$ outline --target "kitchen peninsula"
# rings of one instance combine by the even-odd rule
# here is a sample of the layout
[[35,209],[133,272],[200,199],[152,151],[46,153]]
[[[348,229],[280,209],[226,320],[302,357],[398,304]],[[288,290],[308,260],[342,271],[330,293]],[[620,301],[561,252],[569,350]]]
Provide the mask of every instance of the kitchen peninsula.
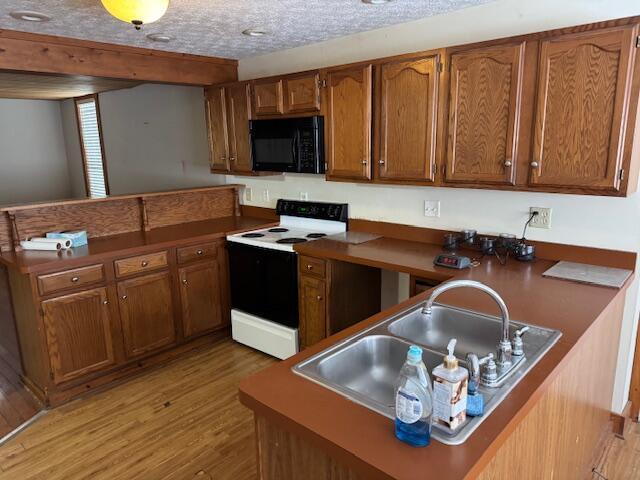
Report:
[[[425,292],[324,340],[293,357],[245,380],[241,385],[240,400],[255,412],[260,478],[282,480],[299,478],[348,479],[414,479],[419,471],[422,478],[504,478],[515,475],[521,478],[576,478],[576,472],[589,473],[596,445],[607,431],[620,325],[627,284],[619,290],[542,277],[542,273],[560,259],[633,269],[636,254],[541,243],[537,245],[540,258],[531,264],[510,260],[504,267],[494,258],[484,258],[477,268],[456,271],[433,266],[433,259],[442,249],[437,243],[443,232],[353,219],[351,229],[385,236],[360,244],[347,244],[326,239],[295,247],[299,254],[322,261],[347,262],[404,272],[436,283],[452,279],[472,279],[485,283],[500,293],[509,307],[513,320],[560,330],[561,338],[463,444],[450,447],[435,441],[428,448],[416,449],[399,442],[393,434],[393,421],[291,372],[293,366],[355,333],[425,300],[430,293]],[[446,293],[438,300],[442,303],[493,314],[496,308],[488,298],[466,288]]]

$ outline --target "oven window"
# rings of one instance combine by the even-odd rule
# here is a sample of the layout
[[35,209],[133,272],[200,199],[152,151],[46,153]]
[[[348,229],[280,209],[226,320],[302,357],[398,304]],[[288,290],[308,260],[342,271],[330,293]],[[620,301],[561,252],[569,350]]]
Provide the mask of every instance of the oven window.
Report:
[[295,165],[295,161],[293,153],[293,140],[290,138],[253,138],[256,162],[262,165],[278,164],[283,165]]

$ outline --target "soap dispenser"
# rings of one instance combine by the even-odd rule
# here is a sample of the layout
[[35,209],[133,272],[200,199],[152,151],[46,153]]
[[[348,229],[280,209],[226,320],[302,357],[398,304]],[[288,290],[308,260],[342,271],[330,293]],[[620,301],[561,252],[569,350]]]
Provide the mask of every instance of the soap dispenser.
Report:
[[452,338],[447,345],[448,354],[444,358],[443,363],[436,367],[433,371],[434,387],[433,386],[434,404],[433,421],[450,429],[455,430],[463,424],[466,418],[468,378],[468,373],[466,369],[459,366],[458,360],[454,355],[454,351],[457,340]]

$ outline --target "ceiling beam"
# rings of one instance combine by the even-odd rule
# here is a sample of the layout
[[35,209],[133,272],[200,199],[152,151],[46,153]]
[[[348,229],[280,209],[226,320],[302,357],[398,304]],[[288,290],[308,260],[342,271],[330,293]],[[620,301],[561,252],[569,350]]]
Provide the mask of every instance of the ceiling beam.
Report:
[[233,81],[237,80],[237,61],[234,60],[169,52],[44,35],[0,29],[0,70],[94,76],[142,81],[195,85],[208,85]]

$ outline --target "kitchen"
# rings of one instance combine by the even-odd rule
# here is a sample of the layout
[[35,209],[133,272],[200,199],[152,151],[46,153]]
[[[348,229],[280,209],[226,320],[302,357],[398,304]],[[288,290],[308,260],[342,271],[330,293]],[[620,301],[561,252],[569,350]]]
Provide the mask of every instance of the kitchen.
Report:
[[[232,403],[239,390],[240,401],[254,411],[262,452],[274,437],[282,444],[286,438],[308,448],[307,455],[320,455],[324,462],[354,469],[348,474],[365,478],[407,478],[411,464],[420,464],[420,472],[432,464],[437,472],[449,468],[451,478],[478,477],[483,467],[494,468],[493,478],[501,478],[500,451],[508,451],[516,424],[523,425],[536,415],[554,378],[569,378],[577,357],[588,366],[584,381],[597,400],[592,410],[577,410],[591,419],[578,434],[581,438],[601,431],[613,413],[614,424],[633,429],[620,419],[628,415],[627,404],[634,390],[632,377],[637,319],[637,281],[631,276],[624,280],[620,289],[593,286],[542,277],[544,273],[560,260],[634,271],[637,266],[639,212],[635,147],[634,123],[637,94],[635,51],[637,18],[623,19],[638,14],[631,2],[617,2],[614,7],[588,2],[571,2],[561,6],[552,4],[529,5],[513,1],[498,1],[445,13],[413,22],[326,40],[320,43],[249,57],[241,54],[235,81],[233,64],[219,61],[204,74],[195,60],[192,67],[167,73],[168,69],[138,60],[137,79],[196,85],[224,85],[205,88],[206,99],[193,114],[202,118],[201,123],[193,122],[194,129],[202,128],[201,148],[192,148],[194,157],[211,148],[211,165],[194,174],[187,160],[161,183],[153,184],[151,174],[135,188],[133,171],[117,170],[123,167],[135,168],[135,162],[144,156],[138,149],[125,163],[120,160],[127,148],[134,149],[136,139],[120,142],[121,150],[115,150],[113,139],[134,132],[134,123],[123,123],[127,128],[116,131],[117,121],[110,124],[108,99],[121,95],[134,112],[149,114],[141,123],[149,132],[155,121],[162,122],[161,102],[147,100],[143,108],[133,108],[133,97],[139,92],[156,90],[160,96],[171,89],[196,88],[145,84],[99,94],[104,134],[106,164],[112,196],[105,200],[73,200],[66,203],[64,212],[50,203],[38,206],[19,201],[23,205],[2,207],[3,218],[9,227],[3,230],[3,256],[10,269],[21,270],[15,278],[29,278],[33,286],[31,293],[12,302],[18,318],[22,305],[30,305],[38,318],[38,304],[85,289],[77,287],[56,287],[57,273],[99,264],[105,270],[89,273],[99,278],[88,283],[92,290],[104,288],[110,314],[112,351],[104,350],[102,359],[92,356],[58,362],[63,368],[54,373],[63,375],[51,381],[47,378],[49,367],[55,367],[54,356],[49,358],[51,343],[44,346],[47,358],[32,356],[28,363],[36,373],[23,378],[39,381],[45,402],[54,407],[4,445],[2,472],[8,475],[37,476],[32,455],[52,446],[39,439],[56,430],[39,427],[43,422],[64,423],[65,412],[73,417],[84,402],[102,403],[108,409],[106,398],[129,404],[117,391],[137,385],[136,398],[144,398],[145,381],[152,382],[159,392],[172,390],[171,386],[162,384],[161,369],[168,368],[174,382],[188,391],[199,392],[186,379],[198,377],[198,362],[188,354],[197,346],[199,355],[214,340],[209,355],[215,355],[216,345],[242,365],[245,356],[255,361],[256,367],[239,375],[224,358],[215,357],[235,379],[236,385],[225,384],[223,397]],[[448,448],[435,437],[430,446],[420,451],[406,447],[393,436],[393,422],[357,400],[354,394],[342,395],[291,370],[298,365],[349,338],[427,300],[434,286],[455,280],[477,280],[492,287],[505,301],[515,325],[527,324],[559,331],[561,335],[523,377],[506,398],[490,412],[463,443]],[[233,311],[239,298],[234,293],[234,272],[233,239],[249,232],[296,226],[307,234],[324,233],[336,240],[321,238],[287,245],[287,252],[297,254],[298,263],[294,269],[300,283],[298,303],[299,319],[298,343],[307,349],[281,363],[234,343],[240,353],[230,350],[224,339],[233,334],[228,326],[234,321]],[[575,40],[586,39],[581,51],[588,51],[596,45],[609,54],[595,55],[593,62],[602,67],[614,55],[621,55],[616,76],[608,76],[593,88],[615,88],[616,98],[628,98],[623,102],[608,102],[611,92],[601,90],[592,103],[598,114],[583,128],[592,128],[590,138],[607,144],[591,157],[597,167],[560,171],[545,167],[543,154],[535,167],[531,156],[544,151],[542,140],[553,143],[555,135],[564,129],[553,128],[549,133],[537,124],[545,107],[533,100],[541,97],[539,56],[561,54],[564,48],[573,48]],[[316,145],[324,145],[326,166],[317,161],[318,172],[326,168],[326,173],[279,173],[264,165],[258,173],[251,170],[258,156],[248,140],[255,122],[273,122],[279,118],[300,119],[314,116],[324,118],[324,141],[318,140]],[[234,468],[254,469],[253,421],[250,411],[238,406],[236,412],[244,427],[241,447],[220,441],[206,425],[198,427],[196,452],[173,460],[180,464],[164,471],[173,478],[193,478],[197,474],[233,478]],[[472,82],[454,89],[451,71],[476,72],[469,55],[479,51],[492,59],[479,64],[493,75],[501,75],[498,85],[509,88],[484,90],[485,98],[505,100],[497,114],[507,112],[495,125],[475,116],[472,103],[466,121],[475,122],[473,130],[466,130],[464,112],[457,116],[451,112],[453,94],[476,85]],[[13,252],[20,241],[58,229],[76,229],[85,228],[91,236],[88,247],[79,247],[71,257],[41,252]],[[137,322],[138,315],[146,312],[147,300],[136,303],[147,287],[136,280],[153,275],[154,285],[165,285],[177,320],[173,333],[167,326],[173,321],[165,315],[160,337],[149,338],[144,334],[154,323]],[[36,55],[27,69],[41,72],[120,77],[132,76],[115,61],[80,71],[83,65],[67,64],[54,67]],[[275,449],[258,463],[262,478],[331,478],[322,474],[320,462],[316,465],[317,471],[295,472]],[[456,289],[444,294],[437,302],[495,316],[499,313],[491,299],[467,289]],[[198,412],[203,413],[203,422],[218,426],[230,420],[188,406],[176,391],[177,398],[158,399],[148,407],[155,411],[165,405],[162,415],[171,415],[172,409],[190,413],[192,423],[198,423]],[[464,157],[467,152],[485,148],[475,143],[478,138],[495,145],[501,168],[492,163],[490,171],[465,170]],[[443,249],[445,233],[450,233],[459,245],[457,259],[467,257],[475,266],[458,270],[434,265],[437,255],[451,251]],[[546,423],[544,428],[517,441],[556,441],[553,447],[560,453],[567,443]],[[520,250],[503,248],[499,234],[514,234],[516,243],[535,248],[535,261],[517,261]],[[346,219],[339,213],[336,225],[324,223],[326,218],[310,219],[306,206],[317,206],[315,216],[325,203],[346,211]],[[592,451],[598,451],[592,438],[564,468],[596,468],[591,461]],[[162,456],[155,456],[147,465],[154,473],[147,476],[141,471],[121,472],[122,478],[155,478],[163,473]],[[547,470],[536,471],[523,459],[522,474],[542,478],[558,468],[552,455],[542,463]],[[203,301],[210,289],[197,287],[210,282],[221,284],[228,269],[230,290]],[[27,71],[23,56],[0,57],[0,67],[6,70]],[[366,429],[367,435],[377,447],[363,450],[353,436],[354,428],[349,421]],[[3,29],[0,40],[7,42],[3,49],[26,48],[18,44],[27,38]],[[116,429],[142,422],[143,412],[132,410],[130,414],[112,422]],[[83,463],[76,455],[73,469],[51,455],[47,461],[80,477]],[[148,144],[155,147],[154,155],[159,159],[170,144],[162,144],[163,135],[149,135]],[[208,450],[217,450],[219,471],[213,463],[197,469]],[[176,445],[190,445],[186,427],[176,428]],[[55,33],[55,16],[53,21],[32,27],[36,33]],[[106,466],[127,457],[125,451],[115,451],[103,458]],[[285,394],[309,406],[310,412],[301,411],[298,406],[278,400]],[[366,8],[407,10],[397,0],[386,5],[361,5]],[[206,324],[211,305],[221,306],[220,314],[213,324]],[[85,360],[96,361],[91,372],[71,372]],[[131,258],[150,264],[154,273],[142,274]],[[483,236],[495,242],[493,252],[480,252]],[[580,354],[588,346],[601,361],[595,364]],[[31,334],[46,344],[51,338],[32,328],[40,320],[32,322]],[[121,214],[122,232],[113,232],[114,217]],[[76,55],[88,55],[76,41],[64,48],[77,48]],[[480,83],[467,98],[475,98],[484,92]],[[162,424],[167,443],[172,435],[171,426]],[[168,167],[157,163],[153,173],[165,174]],[[56,41],[48,37],[48,47],[55,55]],[[188,335],[194,325],[207,333]],[[117,445],[116,437],[112,443],[100,444],[109,451]],[[213,376],[224,382],[230,381],[214,369]],[[274,365],[254,376],[257,366]],[[414,88],[410,101],[400,93]],[[159,312],[148,306],[147,316],[157,316]],[[566,41],[544,42],[567,34]],[[230,408],[227,403],[215,402],[219,410]],[[444,20],[456,28],[437,28]],[[411,121],[405,124],[399,116],[403,111]],[[572,124],[564,117],[563,128],[569,131]],[[167,251],[165,259],[152,256],[160,251]],[[607,340],[608,347],[596,342],[598,336]],[[573,25],[594,24],[589,27],[572,30]],[[416,342],[429,349],[429,345],[417,338],[410,338]],[[158,341],[152,354],[143,351]],[[157,62],[168,61],[168,56],[157,55]],[[261,291],[246,300],[255,303]],[[376,448],[394,453],[376,455]],[[546,98],[552,98],[562,89],[549,92]],[[277,157],[281,162],[289,156],[281,152]],[[477,230],[473,238],[462,230]],[[132,307],[122,307],[127,295]],[[206,403],[196,394],[196,406]],[[79,426],[78,434],[92,442]],[[404,345],[401,334],[391,336]],[[261,42],[261,37],[249,37],[250,42]],[[175,190],[165,194],[151,193],[159,190]],[[327,210],[319,215],[337,218]],[[531,207],[540,212],[539,216],[531,216]],[[542,219],[543,228],[534,227],[538,219]],[[555,12],[553,21],[546,16],[548,11]],[[124,235],[118,244],[112,235]],[[529,331],[521,337],[527,346]],[[309,219],[319,222],[307,229]],[[165,365],[156,369],[148,370],[149,365]],[[269,232],[269,235],[283,235],[288,232]],[[24,331],[19,336],[23,342],[28,334]],[[22,347],[22,363],[28,357]],[[258,140],[257,131],[252,130],[253,140]],[[430,349],[441,352],[442,344]],[[14,22],[10,23],[16,31],[21,28]],[[113,382],[128,381],[112,388]],[[509,251],[505,266],[500,263]],[[461,351],[459,357],[463,362],[466,352]],[[98,364],[107,358],[108,367]],[[54,290],[44,291],[48,282]],[[198,53],[195,46],[186,53]],[[179,130],[173,123],[168,131]],[[31,199],[41,202],[55,198]],[[223,424],[219,434],[226,437]],[[152,104],[155,111],[144,112]],[[522,228],[530,220],[525,235]],[[402,162],[393,163],[395,154]],[[262,281],[263,288],[274,286]],[[253,123],[237,121],[244,117]],[[605,117],[614,120],[594,122]],[[475,351],[481,357],[488,351]],[[188,289],[195,284],[195,295]],[[488,42],[469,46],[469,42]],[[137,132],[139,143],[145,138]],[[576,470],[561,470],[568,475]],[[591,141],[582,144],[591,149]],[[507,64],[509,68],[491,66]],[[223,242],[227,247],[216,250]],[[178,372],[182,367],[185,379]],[[1,27],[11,30],[8,23]],[[176,193],[177,188],[189,189]],[[172,137],[171,145],[179,141]],[[153,441],[148,448],[153,452]]]

